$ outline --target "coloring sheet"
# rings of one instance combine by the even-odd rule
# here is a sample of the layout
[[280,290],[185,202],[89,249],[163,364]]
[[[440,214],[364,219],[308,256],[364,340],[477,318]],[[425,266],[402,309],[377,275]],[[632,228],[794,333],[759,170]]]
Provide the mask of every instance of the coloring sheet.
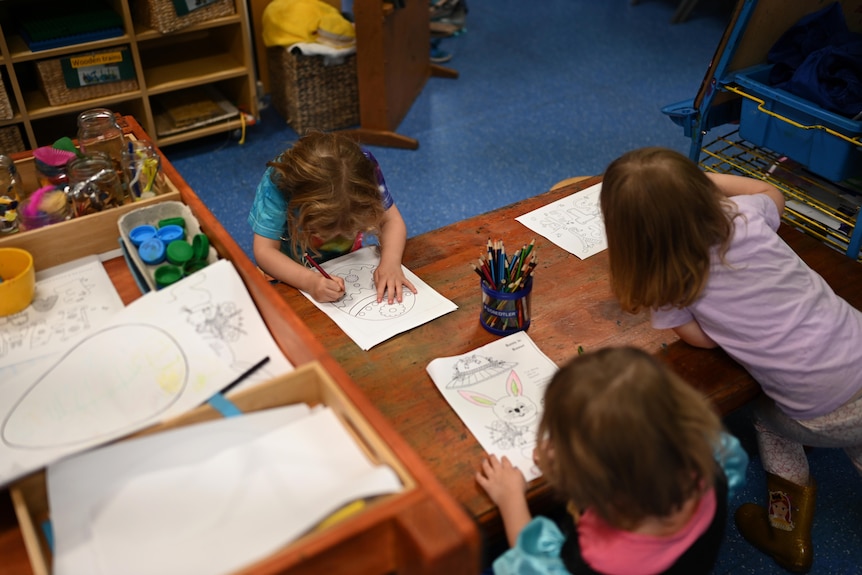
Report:
[[167,289],[146,294],[95,329],[73,341],[61,352],[47,357],[0,385],[0,486],[62,457],[116,439],[192,409],[235,381],[244,370],[268,356],[267,376],[274,375],[287,364],[260,321],[243,285],[231,263],[226,260],[213,264]]
[[607,249],[607,243],[599,203],[601,182],[569,196],[516,218],[522,224],[569,252],[583,259]]
[[455,304],[441,295],[402,265],[406,277],[418,289],[415,295],[406,287],[403,292],[403,301],[390,304],[385,299],[377,304],[373,273],[380,261],[376,246],[368,246],[320,265],[330,275],[343,277],[345,284],[345,294],[338,301],[330,303],[317,303],[307,292],[301,292],[337,324],[361,349],[366,350],[398,334],[409,330],[457,309]]
[[241,278],[231,262],[227,260],[219,260],[185,279],[155,293],[156,297],[150,297],[153,291],[128,306],[143,316],[158,315],[169,313],[183,319],[213,350],[237,377],[264,357],[270,358],[268,362],[230,391],[234,393],[292,370],[292,366],[273,340]]
[[123,304],[104,268],[96,255],[38,272],[33,303],[19,313],[0,318],[0,370],[5,368],[60,351],[72,340],[90,332],[123,308]]
[[55,546],[53,568],[54,575],[91,574],[147,575],[151,574],[232,573],[275,552],[304,533],[334,511],[356,499],[400,491],[403,486],[390,466],[373,464],[329,407],[312,410],[301,404],[192,425],[101,448],[60,461],[47,469],[47,484]]
[[532,456],[536,441],[537,426],[542,414],[544,389],[559,368],[535,344],[526,332],[518,332],[493,342],[464,355],[434,359],[427,367],[428,372],[440,392],[485,450],[500,457],[505,456],[520,469],[528,482],[541,474],[533,462]]

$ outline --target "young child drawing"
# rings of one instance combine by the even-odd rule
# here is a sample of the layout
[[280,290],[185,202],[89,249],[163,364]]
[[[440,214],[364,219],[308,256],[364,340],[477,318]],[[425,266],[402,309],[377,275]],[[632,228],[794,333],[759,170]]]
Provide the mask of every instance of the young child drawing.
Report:
[[388,303],[401,302],[404,285],[415,293],[415,287],[404,277],[401,262],[406,240],[406,226],[390,194],[377,161],[372,154],[345,136],[334,133],[312,132],[298,140],[294,145],[270,162],[259,184],[248,221],[254,233],[253,254],[259,267],[274,278],[307,292],[318,302],[331,302],[339,299],[344,293],[343,279],[335,276],[329,278],[305,265],[304,254],[319,263],[360,248],[365,234],[377,234],[380,246],[380,262],[374,273],[378,304],[386,297]]
[[[499,507],[511,548],[493,563],[495,575],[529,573],[625,573],[632,575],[667,573],[708,573],[717,555],[726,522],[727,480],[713,453],[725,437],[719,418],[704,397],[644,351],[628,347],[602,349],[576,357],[555,374],[544,393],[544,411],[538,429],[539,442],[534,457],[549,485],[568,502],[575,523],[562,529],[547,517],[531,517],[526,501],[524,476],[505,457],[501,460],[492,455],[485,460],[475,479]],[[743,475],[748,458],[736,442],[727,444],[737,450],[734,466],[729,468],[736,476]]]
[[610,164],[604,176],[600,201],[606,228],[612,288],[625,311],[651,310],[653,327],[673,329],[684,342],[703,348],[721,347],[757,380],[766,396],[754,408],[759,451],[767,475],[768,501],[783,493],[790,501],[789,517],[781,517],[767,506],[742,505],[735,515],[737,526],[746,539],[791,571],[808,571],[813,558],[810,533],[813,515],[815,491],[803,445],[844,448],[857,470],[862,474],[862,354],[858,348],[862,337],[862,314],[836,295],[826,282],[803,262],[776,233],[784,207],[783,193],[764,181],[733,175],[704,173],[684,155],[660,147],[631,151]]

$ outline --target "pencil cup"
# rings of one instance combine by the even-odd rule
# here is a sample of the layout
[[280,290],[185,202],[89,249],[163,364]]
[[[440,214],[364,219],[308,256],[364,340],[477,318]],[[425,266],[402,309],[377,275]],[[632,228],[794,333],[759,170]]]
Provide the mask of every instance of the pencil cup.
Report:
[[493,289],[484,281],[480,281],[482,292],[482,308],[480,314],[480,323],[488,331],[496,335],[506,335],[528,329],[531,321],[531,300],[532,278],[529,278],[523,288],[515,292],[501,292]]

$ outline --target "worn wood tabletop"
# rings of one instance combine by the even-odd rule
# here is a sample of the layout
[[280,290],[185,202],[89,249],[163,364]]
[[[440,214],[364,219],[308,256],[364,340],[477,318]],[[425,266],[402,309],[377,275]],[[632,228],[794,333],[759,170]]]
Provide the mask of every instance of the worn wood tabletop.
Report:
[[[527,331],[542,351],[560,366],[576,354],[579,346],[587,350],[616,345],[636,345],[659,357],[693,385],[706,393],[724,415],[756,397],[760,388],[741,367],[720,350],[701,350],[682,343],[672,331],[651,329],[646,313],[633,315],[623,312],[610,292],[606,251],[582,260],[551,243],[519,223],[514,218],[600,182],[600,177],[586,178],[523,201],[408,239],[402,264],[458,306],[458,310],[389,340],[363,352],[338,326],[295,289],[281,284],[277,289],[300,316],[323,345],[424,460],[450,492],[478,520],[488,547],[499,547],[503,540],[502,524],[495,506],[474,481],[474,474],[485,452],[441,395],[424,368],[435,358],[463,354],[497,339],[479,324],[481,297],[478,278],[469,266],[485,248],[488,239],[504,239],[507,246],[518,246],[535,238],[539,262],[534,275],[531,325]],[[783,224],[780,234],[852,304],[862,307],[862,265]],[[528,495],[533,512],[544,510],[554,501],[541,478],[530,483]]]

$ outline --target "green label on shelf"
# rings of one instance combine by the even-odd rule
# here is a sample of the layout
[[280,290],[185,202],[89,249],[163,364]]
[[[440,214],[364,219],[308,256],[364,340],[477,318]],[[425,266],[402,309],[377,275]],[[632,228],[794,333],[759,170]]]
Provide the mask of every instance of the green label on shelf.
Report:
[[77,88],[131,79],[135,78],[135,70],[129,52],[124,49],[115,51],[75,55],[60,60],[64,78],[67,88]]
[[173,2],[177,16],[184,16],[197,9],[213,4],[223,0],[173,0]]

